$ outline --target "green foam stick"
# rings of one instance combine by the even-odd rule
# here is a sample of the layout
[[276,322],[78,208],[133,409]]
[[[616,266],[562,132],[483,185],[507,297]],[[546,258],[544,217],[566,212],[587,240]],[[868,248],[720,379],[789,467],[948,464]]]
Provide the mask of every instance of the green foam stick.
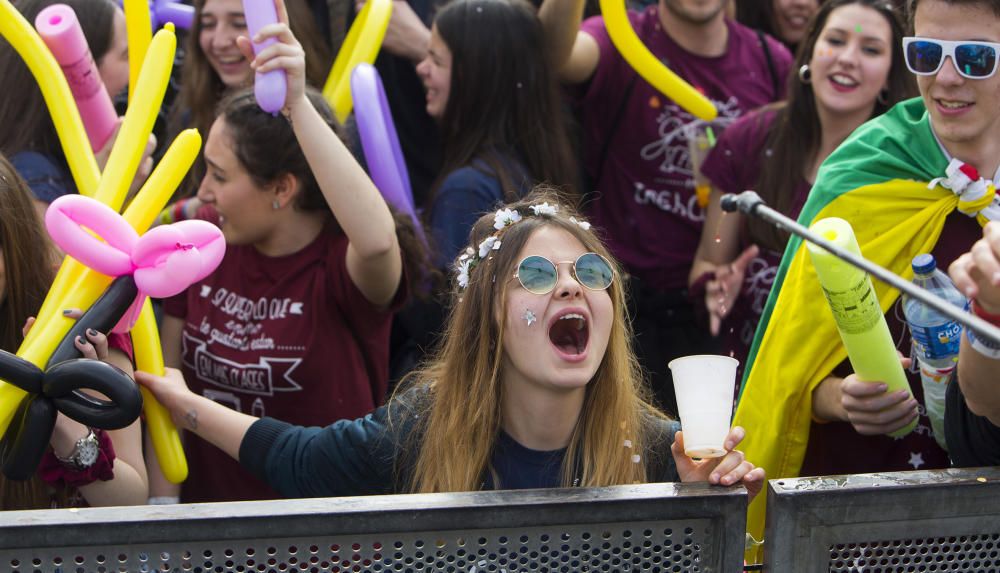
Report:
[[[853,266],[811,243],[807,243],[807,249],[832,312],[840,335],[855,373],[860,380],[887,383],[889,392],[904,390],[910,393],[910,387],[897,354],[896,349],[870,278],[866,272]],[[839,218],[825,218],[813,224],[810,230],[837,246],[861,257],[861,252],[852,228],[848,222]],[[901,437],[913,431],[918,422],[915,418],[909,425],[889,435]]]

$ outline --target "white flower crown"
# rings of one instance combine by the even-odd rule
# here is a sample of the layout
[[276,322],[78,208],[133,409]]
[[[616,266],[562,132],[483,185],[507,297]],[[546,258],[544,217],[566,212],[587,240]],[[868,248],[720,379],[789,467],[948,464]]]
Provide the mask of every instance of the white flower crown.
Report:
[[[455,267],[456,279],[459,287],[464,290],[468,285],[470,272],[478,263],[487,258],[490,252],[500,250],[502,242],[500,236],[504,230],[522,220],[526,216],[555,216],[558,211],[558,206],[543,202],[544,203],[529,206],[530,213],[523,214],[515,209],[506,208],[500,209],[494,215],[494,226],[496,232],[480,242],[477,250],[470,246],[459,257]],[[591,226],[588,222],[571,217],[568,219],[585,230],[590,230]]]

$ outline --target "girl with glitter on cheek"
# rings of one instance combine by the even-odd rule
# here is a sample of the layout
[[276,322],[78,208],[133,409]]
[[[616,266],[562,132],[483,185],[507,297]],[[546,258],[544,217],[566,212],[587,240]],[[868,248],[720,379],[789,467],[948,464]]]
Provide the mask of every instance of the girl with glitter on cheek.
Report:
[[236,413],[188,391],[176,371],[163,378],[140,373],[136,376],[170,410],[176,422],[215,444],[285,495],[292,497],[612,485],[666,481],[705,481],[723,485],[744,484],[753,496],[761,490],[765,474],[735,449],[746,433],[735,427],[726,438],[726,456],[709,460],[692,460],[683,454],[683,436],[678,426],[649,403],[632,347],[620,270],[590,226],[551,191],[539,188],[522,201],[483,216],[472,227],[471,241],[455,262],[455,291],[443,340],[434,357],[405,381],[388,405],[357,421],[343,420],[325,428],[304,428]]
[[[519,275],[525,272],[518,268],[508,282],[505,295],[504,382],[507,390],[517,387],[527,394],[534,394],[535,390],[554,391],[572,391],[582,395],[585,386],[594,376],[607,348],[613,317],[613,304],[606,289],[597,290],[586,287],[575,278],[574,264],[589,251],[573,234],[556,226],[547,225],[534,230],[516,259],[528,262],[523,265],[551,265],[556,271],[551,277],[554,281],[549,292],[540,294],[529,290],[519,283]],[[594,257],[583,259],[582,265]]]

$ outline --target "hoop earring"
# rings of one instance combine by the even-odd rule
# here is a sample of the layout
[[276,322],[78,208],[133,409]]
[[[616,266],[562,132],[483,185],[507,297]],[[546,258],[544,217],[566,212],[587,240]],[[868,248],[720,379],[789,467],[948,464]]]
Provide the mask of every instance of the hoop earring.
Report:
[[808,64],[804,64],[799,68],[798,73],[798,77],[800,82],[807,85],[811,83],[811,70]]
[[882,89],[878,94],[876,99],[877,103],[881,104],[883,106],[888,106],[889,102],[888,95],[888,89]]

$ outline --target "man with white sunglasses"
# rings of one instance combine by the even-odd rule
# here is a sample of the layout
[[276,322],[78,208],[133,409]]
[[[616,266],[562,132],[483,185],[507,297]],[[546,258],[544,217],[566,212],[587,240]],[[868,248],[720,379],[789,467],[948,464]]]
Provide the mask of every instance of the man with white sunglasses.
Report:
[[[851,223],[864,256],[902,276],[912,277],[911,262],[916,254],[933,253],[940,268],[945,268],[983,235],[981,225],[1000,218],[1000,204],[994,183],[1000,180],[1000,76],[997,72],[1000,49],[1000,0],[910,0],[909,12],[914,34],[901,45],[907,66],[915,75],[922,96],[903,102],[857,129],[823,164],[798,221],[806,225],[828,217],[840,217]],[[744,452],[774,478],[810,474],[811,460],[822,459],[839,474],[947,467],[948,454],[938,445],[928,419],[919,374],[907,372],[911,392],[888,392],[885,384],[855,376],[802,241],[793,237],[778,272],[748,368],[750,372],[733,423],[748,429]],[[905,356],[910,356],[910,336],[901,320],[899,293],[876,281],[876,292],[898,349]],[[752,532],[763,525],[762,501],[753,503],[748,518]],[[900,440],[887,436],[917,421],[916,428]]]
[[1000,2],[995,0],[962,1],[926,0],[910,0],[910,12],[916,36],[904,39],[904,52],[908,68],[915,74],[935,134],[948,154],[976,167],[981,175],[1000,180],[995,174],[1000,166],[1000,77],[997,72],[1000,55]]

